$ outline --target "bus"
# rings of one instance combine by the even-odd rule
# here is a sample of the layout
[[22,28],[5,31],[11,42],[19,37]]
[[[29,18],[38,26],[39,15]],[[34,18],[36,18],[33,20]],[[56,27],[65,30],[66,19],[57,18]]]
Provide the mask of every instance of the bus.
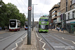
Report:
[[10,19],[9,22],[9,31],[16,31],[20,30],[20,23],[21,25],[20,20],[14,19]]
[[41,17],[39,20],[39,25],[38,30],[39,34],[41,32],[48,32],[49,23],[48,18],[49,17]]
[[24,29],[27,30],[28,30],[28,21],[25,21],[25,24]]

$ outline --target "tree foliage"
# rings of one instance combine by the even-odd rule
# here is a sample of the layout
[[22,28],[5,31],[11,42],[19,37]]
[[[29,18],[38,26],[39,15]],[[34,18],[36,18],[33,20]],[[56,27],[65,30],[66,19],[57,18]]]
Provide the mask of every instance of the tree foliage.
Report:
[[6,4],[2,1],[0,1],[0,5],[2,5],[2,7],[0,7],[0,26],[4,27],[5,26],[9,26],[9,19],[17,19],[21,21],[21,26],[23,26],[25,22],[26,18],[26,16],[22,13],[20,13],[18,9],[14,4],[10,3]]

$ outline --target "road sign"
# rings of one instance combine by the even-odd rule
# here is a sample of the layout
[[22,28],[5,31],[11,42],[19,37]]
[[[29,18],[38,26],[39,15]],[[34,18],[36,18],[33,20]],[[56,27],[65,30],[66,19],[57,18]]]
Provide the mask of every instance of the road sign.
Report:
[[33,8],[29,7],[28,6],[28,10],[31,10]]

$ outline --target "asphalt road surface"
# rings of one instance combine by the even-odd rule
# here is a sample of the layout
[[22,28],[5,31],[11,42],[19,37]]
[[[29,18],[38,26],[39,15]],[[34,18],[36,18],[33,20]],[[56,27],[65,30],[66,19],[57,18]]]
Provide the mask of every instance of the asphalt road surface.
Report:
[[[64,34],[64,33],[55,32],[50,30],[50,29],[48,33],[38,33],[38,31],[37,31],[39,29],[35,28],[36,32],[39,35],[39,37],[41,37],[43,40],[42,40],[44,43],[46,43],[46,45],[42,45],[42,46],[44,46],[44,47],[46,50],[75,50],[75,36],[70,34]],[[49,46],[47,47],[47,46]],[[41,44],[40,45],[41,45]],[[42,48],[42,47],[41,47]],[[50,49],[49,49],[50,48]]]
[[16,46],[15,43],[21,40],[19,39],[23,37],[26,35],[27,31],[26,31],[23,29],[19,30],[21,31],[13,32],[9,32],[1,34],[0,35],[0,50],[10,50]]

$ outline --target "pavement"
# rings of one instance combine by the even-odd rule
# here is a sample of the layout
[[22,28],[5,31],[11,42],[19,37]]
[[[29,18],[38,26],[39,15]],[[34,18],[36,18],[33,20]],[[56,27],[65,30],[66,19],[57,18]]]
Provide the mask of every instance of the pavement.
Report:
[[27,36],[26,38],[22,45],[17,49],[19,50],[37,50],[37,42],[36,37],[34,31],[31,31],[31,45],[27,45]]
[[6,33],[8,30],[0,30],[0,34]]
[[[63,31],[59,30],[59,31],[55,29],[52,29],[52,31],[54,31],[62,33],[70,33],[68,31],[64,30]],[[49,30],[51,30],[50,28]]]

